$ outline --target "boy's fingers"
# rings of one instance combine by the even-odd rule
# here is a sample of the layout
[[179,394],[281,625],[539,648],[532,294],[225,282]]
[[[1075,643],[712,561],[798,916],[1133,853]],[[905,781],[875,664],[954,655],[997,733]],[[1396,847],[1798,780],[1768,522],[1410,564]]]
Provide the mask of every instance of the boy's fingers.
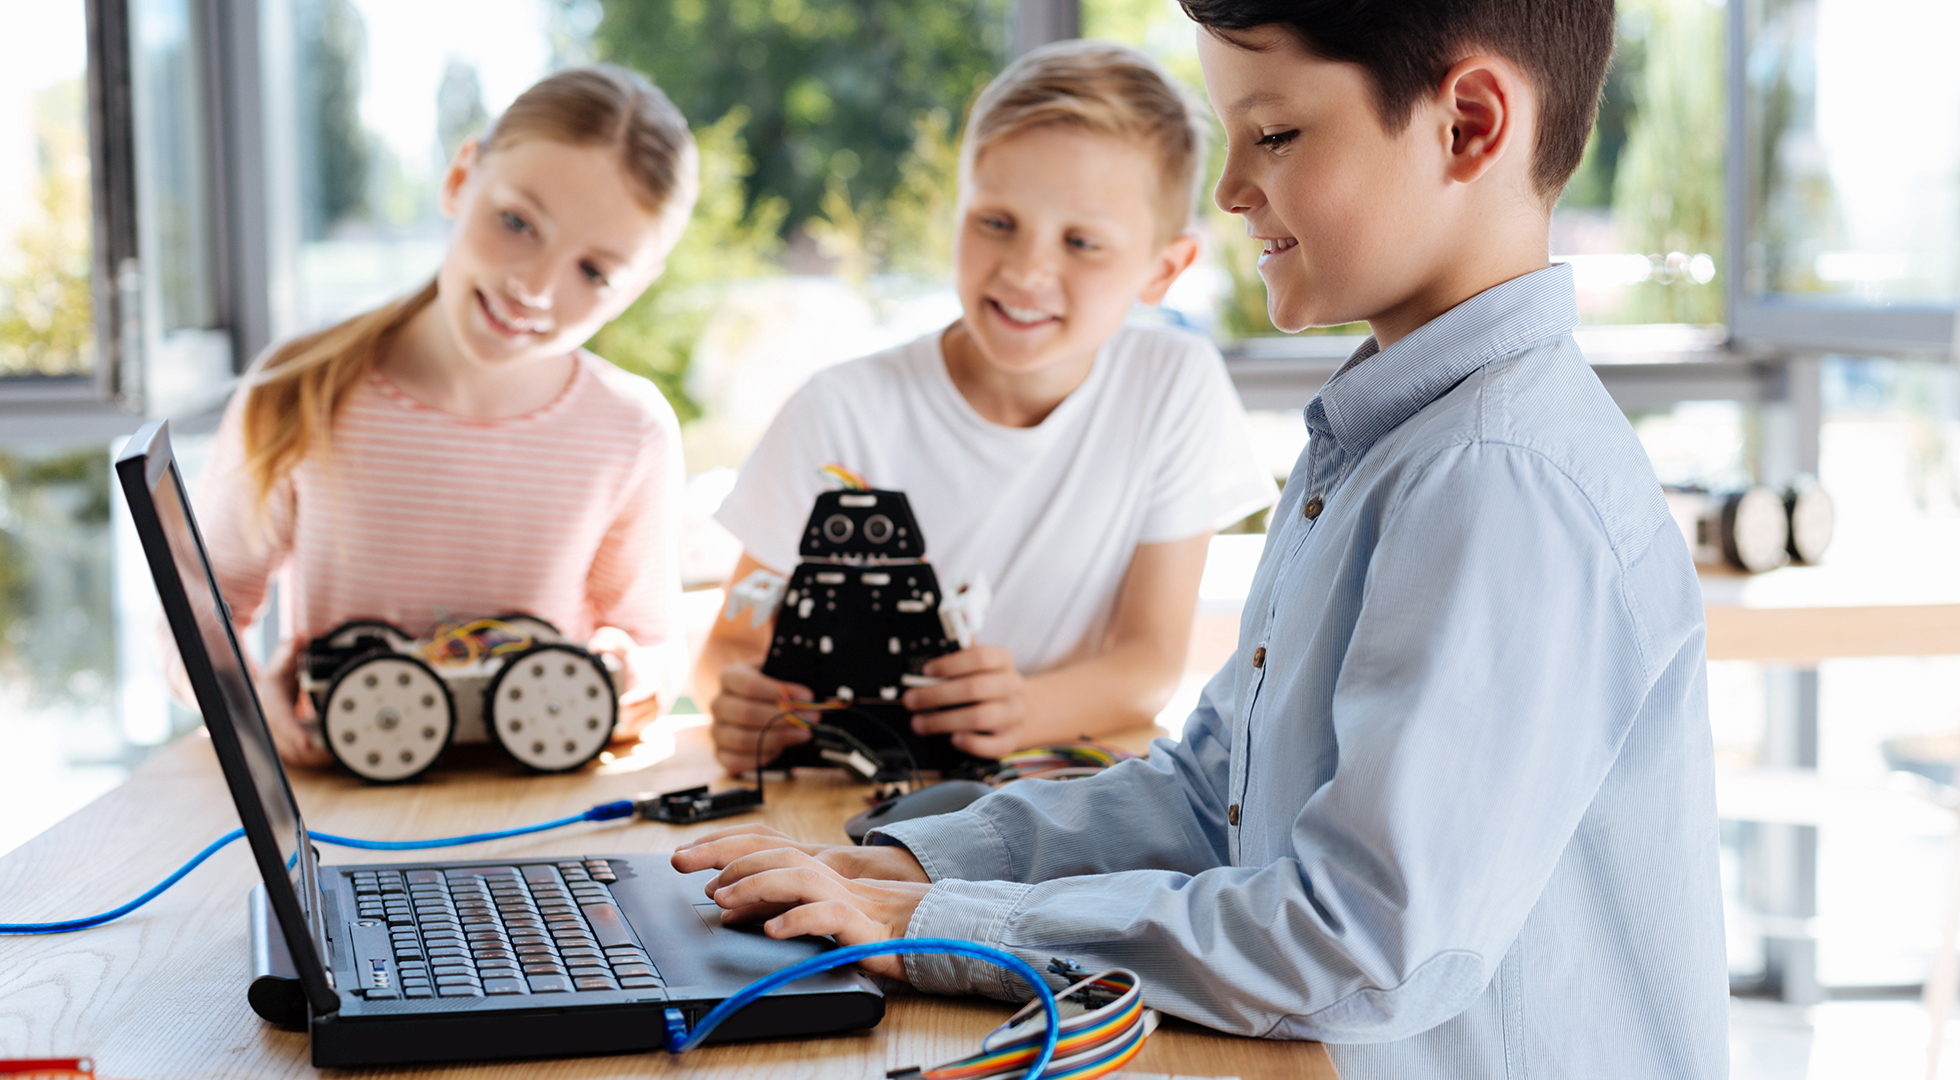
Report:
[[[725,837],[677,851],[672,860],[677,870],[686,873],[707,869],[725,870],[737,861],[760,852],[781,849],[803,852],[805,847],[778,835],[758,833]],[[708,892],[727,882],[717,879],[706,886]]]
[[770,745],[780,746],[803,741],[808,738],[808,731],[786,718],[777,720],[772,727],[768,722],[779,715],[778,710],[749,703],[733,703],[725,696],[716,700],[713,711],[712,734],[718,746],[730,749],[745,749],[753,753],[758,735],[765,736]]
[[995,670],[979,674],[950,680],[934,686],[912,688],[903,696],[906,707],[915,711],[994,700],[1004,697],[1012,687],[1009,675]]
[[674,852],[672,863],[684,874],[706,869],[722,869],[736,859],[756,851],[780,848],[810,849],[816,846],[802,844],[775,830],[759,824],[720,830],[681,846]]
[[999,646],[978,645],[933,659],[924,664],[923,673],[935,678],[955,678],[989,670],[1012,669],[1012,657],[1010,651]]
[[707,893],[717,905],[731,910],[759,904],[797,904],[836,898],[847,893],[843,880],[832,871],[799,852],[779,849],[747,856],[732,863],[717,880],[721,885]]
[[841,882],[842,877],[800,847],[792,844],[776,844],[747,851],[726,860],[720,874],[708,884],[708,892],[711,896],[749,877],[774,870],[791,869],[805,870]]
[[1005,735],[1020,726],[1012,711],[1004,703],[997,701],[982,701],[959,708],[917,714],[913,718],[913,731],[922,734],[947,734],[963,732],[978,734],[1000,733]]
[[[762,927],[769,936],[781,940],[810,935],[833,937],[840,945],[854,945],[888,940],[898,935],[844,901],[826,901],[797,906],[766,922]],[[878,956],[862,960],[858,966],[870,973],[902,981],[906,979],[902,958],[895,956]]]
[[805,687],[776,680],[761,673],[758,667],[751,663],[736,663],[724,667],[721,674],[721,682],[724,693],[731,693],[755,701],[771,703],[784,696],[799,700],[811,700],[811,692]]
[[730,837],[749,835],[761,835],[777,838],[786,843],[795,843],[790,837],[768,826],[755,823],[749,823],[718,829],[699,837],[681,846],[678,850],[684,850]]
[[918,714],[912,717],[912,730],[918,734],[944,734],[977,729],[980,706],[966,707]]
[[771,919],[788,911],[795,910],[796,904],[755,904],[739,908],[721,909],[720,916],[724,924],[750,924]]
[[846,899],[831,899],[802,904],[788,909],[771,918],[765,929],[772,937],[787,938],[808,935],[834,936],[842,946],[889,939],[888,929]]
[[1016,748],[1014,739],[1007,735],[980,730],[956,732],[950,737],[954,746],[965,753],[982,758],[998,758]]

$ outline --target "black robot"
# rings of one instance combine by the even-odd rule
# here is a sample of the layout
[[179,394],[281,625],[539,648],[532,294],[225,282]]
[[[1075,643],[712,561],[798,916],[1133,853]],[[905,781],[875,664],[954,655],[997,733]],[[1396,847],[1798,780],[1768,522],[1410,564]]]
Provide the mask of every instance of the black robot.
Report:
[[[744,582],[729,615],[754,602],[758,620],[774,606],[775,626],[762,671],[771,677],[809,687],[821,701],[843,706],[821,714],[824,725],[845,729],[878,754],[885,769],[956,770],[977,760],[954,748],[948,736],[917,736],[910,729],[911,713],[899,702],[907,688],[935,682],[922,674],[926,661],[969,645],[987,598],[984,584],[947,598],[925,554],[925,541],[903,492],[869,489],[820,493],[801,538],[799,563],[773,606],[776,580]],[[773,767],[845,761],[848,748],[829,744],[821,730],[816,738],[777,757]]]

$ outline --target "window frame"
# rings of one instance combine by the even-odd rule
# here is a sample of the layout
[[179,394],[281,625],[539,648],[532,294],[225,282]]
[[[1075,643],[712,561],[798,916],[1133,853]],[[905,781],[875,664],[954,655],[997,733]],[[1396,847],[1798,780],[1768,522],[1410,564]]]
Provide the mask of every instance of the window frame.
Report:
[[1744,289],[1741,261],[1746,250],[1751,174],[1751,110],[1748,103],[1747,60],[1754,29],[1751,19],[1759,0],[1728,0],[1728,119],[1726,235],[1729,267],[1727,296],[1731,350],[1748,354],[1792,353],[1809,354],[1838,353],[1899,358],[1960,356],[1956,303],[1917,302],[1881,304],[1776,292],[1752,293]]
[[146,191],[141,158],[141,118],[135,99],[139,61],[132,38],[133,9],[142,0],[85,0],[91,215],[91,288],[96,345],[94,370],[86,375],[0,377],[0,442],[65,443],[105,442],[131,432],[145,420],[166,414],[190,430],[212,427],[239,370],[270,338],[265,229],[265,171],[260,141],[258,0],[184,0],[192,26],[198,120],[206,134],[203,166],[212,240],[209,276],[218,301],[215,327],[164,335],[155,313],[145,314],[145,299],[158,291],[155,266],[144,262]]

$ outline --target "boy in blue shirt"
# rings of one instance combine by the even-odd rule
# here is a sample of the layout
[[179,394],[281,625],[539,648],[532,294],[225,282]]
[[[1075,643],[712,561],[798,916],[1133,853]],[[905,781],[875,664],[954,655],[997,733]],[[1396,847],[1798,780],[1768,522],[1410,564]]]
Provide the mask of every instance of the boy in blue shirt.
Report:
[[[861,850],[795,844],[756,828],[718,833],[674,856],[680,869],[722,868],[708,889],[730,919],[763,919],[772,936],[828,932],[847,944],[900,936],[969,938],[1042,962],[1052,955],[1137,969],[1150,1005],[1233,1033],[1324,1040],[1342,1077],[1719,1077],[1726,1076],[1726,985],[1700,589],[1640,444],[1575,347],[1571,272],[1546,258],[1550,208],[1580,158],[1614,40],[1611,0],[1478,0],[1439,5],[1184,0],[1229,153],[1215,196],[1261,240],[1271,315],[1282,329],[1367,319],[1375,332],[1305,410],[1312,439],[1288,480],[1242,620],[1239,647],[1175,742],[1087,781],[1016,783],[956,814],[893,825]],[[1022,995],[999,970],[955,958],[913,956],[877,968],[930,991]]]

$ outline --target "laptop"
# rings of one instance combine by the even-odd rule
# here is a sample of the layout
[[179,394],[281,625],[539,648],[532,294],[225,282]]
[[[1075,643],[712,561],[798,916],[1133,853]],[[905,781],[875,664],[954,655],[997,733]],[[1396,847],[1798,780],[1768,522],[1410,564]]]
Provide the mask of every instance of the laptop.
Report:
[[[703,891],[708,872],[681,876],[660,853],[333,866],[320,866],[266,723],[171,451],[166,422],[157,420],[134,434],[115,464],[166,615],[261,877],[250,918],[263,932],[255,948],[262,969],[280,952],[296,980],[289,1017],[261,985],[251,997],[261,1015],[305,1024],[315,1067],[337,1067],[648,1051],[663,1048],[664,1012],[677,1007],[690,1027],[715,1005],[755,979],[835,946],[826,939],[773,940],[756,931],[724,927]],[[792,1037],[870,1028],[884,1016],[883,994],[855,969],[839,969],[798,981],[755,1000],[714,1031],[712,1041]]]

